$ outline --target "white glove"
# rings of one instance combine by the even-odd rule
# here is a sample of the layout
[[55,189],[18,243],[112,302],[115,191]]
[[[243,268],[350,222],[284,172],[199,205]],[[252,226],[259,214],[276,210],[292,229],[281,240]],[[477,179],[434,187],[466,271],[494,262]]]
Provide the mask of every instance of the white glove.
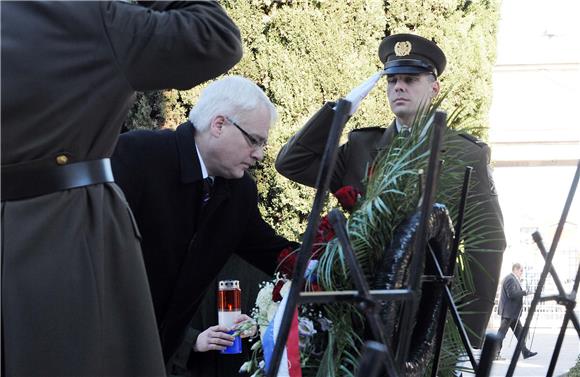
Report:
[[375,86],[380,78],[384,75],[384,70],[380,70],[369,78],[364,82],[352,90],[345,98],[347,100],[351,103],[351,107],[349,113],[350,116],[357,110],[360,105],[362,101]]

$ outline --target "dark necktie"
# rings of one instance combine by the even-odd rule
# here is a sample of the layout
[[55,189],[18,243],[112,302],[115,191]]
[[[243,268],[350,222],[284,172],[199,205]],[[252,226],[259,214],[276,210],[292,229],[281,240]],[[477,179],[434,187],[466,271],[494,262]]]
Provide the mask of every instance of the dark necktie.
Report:
[[209,201],[211,197],[211,193],[213,185],[213,179],[210,177],[206,177],[208,178],[203,179],[202,192],[202,205],[205,205]]

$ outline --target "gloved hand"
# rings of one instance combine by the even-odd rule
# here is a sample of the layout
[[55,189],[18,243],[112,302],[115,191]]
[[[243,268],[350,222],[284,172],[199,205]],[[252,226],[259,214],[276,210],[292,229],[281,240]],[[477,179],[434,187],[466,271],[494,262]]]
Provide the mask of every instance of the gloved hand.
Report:
[[380,78],[384,75],[384,70],[381,70],[373,75],[364,82],[352,90],[346,95],[345,99],[351,102],[351,107],[349,113],[350,116],[357,110],[360,105],[362,101],[375,86]]

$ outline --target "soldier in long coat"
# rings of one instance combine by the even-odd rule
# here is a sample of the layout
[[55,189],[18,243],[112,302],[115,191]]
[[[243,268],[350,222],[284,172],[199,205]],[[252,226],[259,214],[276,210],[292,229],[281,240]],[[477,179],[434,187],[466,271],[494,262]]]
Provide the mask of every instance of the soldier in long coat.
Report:
[[239,30],[216,1],[149,3],[145,6],[126,2],[3,2],[1,15],[2,205],[2,373],[11,376],[161,376],[165,374],[159,339],[139,242],[140,235],[123,194],[113,181],[109,160],[136,91],[189,88],[225,72],[241,59],[242,51]]
[[[396,135],[403,129],[411,125],[421,103],[430,102],[440,91],[438,77],[444,70],[447,61],[443,52],[435,43],[424,38],[409,34],[396,34],[383,39],[379,49],[379,57],[384,64],[388,82],[387,94],[391,108],[397,117],[389,127],[362,128],[351,132],[346,143],[340,146],[330,185],[332,192],[344,186],[351,185],[364,192],[363,182],[370,166],[380,150],[388,147]],[[471,343],[476,347],[480,346],[492,310],[501,267],[502,255],[506,245],[503,230],[503,219],[489,169],[490,151],[486,144],[468,134],[456,134],[442,151],[442,158],[459,158],[475,168],[472,177],[475,182],[471,196],[478,201],[478,216],[482,225],[486,228],[486,235],[476,248],[468,249],[470,269],[478,290],[465,301],[470,303],[464,307],[463,319],[470,330]],[[314,186],[334,114],[334,103],[327,103],[281,148],[276,161],[276,169],[288,179],[310,186]]]

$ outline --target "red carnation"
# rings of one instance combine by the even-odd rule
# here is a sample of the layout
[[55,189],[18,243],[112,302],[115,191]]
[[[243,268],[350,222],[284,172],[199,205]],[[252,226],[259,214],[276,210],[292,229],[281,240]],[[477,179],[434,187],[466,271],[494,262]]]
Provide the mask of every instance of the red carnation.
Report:
[[321,287],[315,282],[309,284],[309,290],[313,292],[322,291]]
[[278,256],[277,260],[278,264],[278,270],[283,274],[287,276],[291,276],[297,261],[298,254],[290,247],[286,247],[288,248],[283,249]]
[[319,259],[320,255],[325,249],[325,244],[331,240],[335,235],[334,230],[328,219],[328,216],[322,217],[317,231],[314,240],[312,250],[312,259]]
[[281,280],[278,280],[273,289],[272,296],[272,300],[275,302],[280,302],[282,299],[281,293],[280,293],[282,288],[284,284],[284,280],[280,279]]
[[361,192],[352,186],[348,185],[350,186],[345,186],[336,191],[334,194],[345,211],[352,212],[356,203],[361,196]]
[[319,226],[315,239],[316,242],[327,242],[331,240],[335,235],[334,229],[333,228],[328,219],[328,216],[324,216],[321,220]]
[[321,257],[320,256],[324,251],[326,247],[325,245],[318,244],[314,244],[316,245],[313,245],[313,250],[312,254],[311,259],[316,260],[317,260]]

